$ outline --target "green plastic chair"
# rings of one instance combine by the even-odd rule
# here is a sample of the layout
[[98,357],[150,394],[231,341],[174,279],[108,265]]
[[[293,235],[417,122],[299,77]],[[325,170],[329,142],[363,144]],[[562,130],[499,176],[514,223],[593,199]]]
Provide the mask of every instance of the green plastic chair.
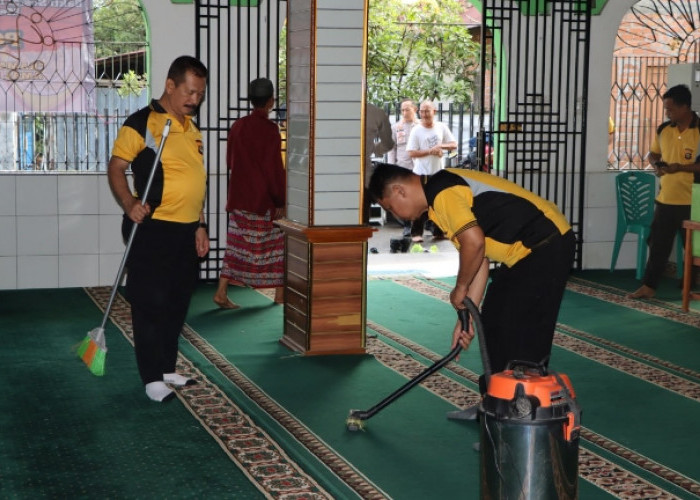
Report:
[[[636,279],[642,279],[645,270],[647,254],[647,239],[649,235],[654,212],[654,201],[656,189],[656,175],[646,172],[630,171],[621,173],[616,176],[617,207],[617,226],[610,271],[614,272],[623,238],[628,233],[634,233],[638,235]],[[681,234],[679,230],[676,246],[677,256],[677,276],[682,277],[683,249]]]

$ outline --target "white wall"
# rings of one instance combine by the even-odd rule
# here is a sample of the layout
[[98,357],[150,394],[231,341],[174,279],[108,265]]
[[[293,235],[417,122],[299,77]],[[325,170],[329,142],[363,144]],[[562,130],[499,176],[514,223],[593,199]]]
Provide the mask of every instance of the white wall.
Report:
[[168,69],[173,60],[182,55],[195,55],[195,8],[194,1],[190,4],[175,4],[168,0],[141,0],[145,8],[150,30],[151,42],[151,66],[149,72],[149,78],[152,88],[152,97],[159,98],[163,91]]
[[38,175],[29,174],[0,175],[0,289],[27,288],[70,287],[113,283],[124,247],[120,234],[121,211],[114,202],[104,175],[63,173]]
[[[616,229],[617,212],[615,195],[614,178],[617,172],[606,170],[608,146],[608,121],[610,105],[610,92],[612,77],[612,53],[618,28],[624,14],[635,4],[637,0],[609,0],[601,14],[592,18],[591,55],[588,103],[588,133],[587,137],[585,197],[583,264],[584,269],[609,268]],[[630,235],[626,237],[621,249],[616,269],[632,268],[636,267],[636,235]]]

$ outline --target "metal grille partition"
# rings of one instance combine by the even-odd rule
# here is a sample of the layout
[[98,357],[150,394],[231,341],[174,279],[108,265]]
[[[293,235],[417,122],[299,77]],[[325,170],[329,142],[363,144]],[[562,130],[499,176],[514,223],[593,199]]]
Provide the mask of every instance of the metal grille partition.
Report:
[[482,165],[490,141],[493,154],[494,172],[557,204],[571,223],[577,238],[576,267],[582,268],[583,216],[587,98],[590,40],[591,0],[483,0],[482,59],[481,103],[491,98],[491,104],[481,108],[490,114],[479,122],[490,127],[481,129],[478,149]]
[[663,95],[667,89],[667,71],[669,65],[678,64],[678,57],[618,56],[613,59],[613,81],[611,89],[611,114],[615,127],[608,154],[608,169],[643,169],[646,165],[646,160],[656,128],[666,120],[663,108]]
[[251,105],[246,99],[248,82],[259,77],[266,77],[277,83],[275,87],[278,94],[276,117],[280,120],[279,79],[278,71],[280,48],[280,35],[285,24],[287,4],[286,0],[273,0],[262,2],[255,0],[197,0],[195,7],[196,37],[196,55],[209,69],[209,78],[206,101],[201,106],[197,122],[203,134],[205,146],[205,164],[208,171],[207,202],[205,212],[209,225],[211,248],[209,258],[202,266],[202,278],[208,280],[217,279],[226,246],[226,219],[225,206],[227,198],[228,174],[226,163],[226,146],[228,131],[235,120],[250,113]]
[[[109,161],[113,140],[127,116],[148,104],[147,83],[144,76],[147,67],[148,47],[144,14],[137,1],[115,0],[104,2],[88,0],[78,2],[26,0],[0,2],[0,172],[32,171],[105,172]],[[127,41],[116,41],[108,36],[117,16],[130,25],[123,30]]]

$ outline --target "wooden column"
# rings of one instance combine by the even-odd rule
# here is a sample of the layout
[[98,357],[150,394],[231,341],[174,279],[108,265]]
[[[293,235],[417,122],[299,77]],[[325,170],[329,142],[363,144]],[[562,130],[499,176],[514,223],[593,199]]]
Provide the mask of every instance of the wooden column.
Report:
[[309,227],[286,220],[278,223],[285,233],[286,245],[285,255],[286,277],[284,313],[284,331],[281,343],[291,349],[308,355],[331,354],[365,354],[366,294],[366,268],[367,242],[373,231],[372,227],[360,226],[344,226]]
[[291,349],[308,355],[331,354],[360,354],[365,352],[366,290],[366,268],[367,242],[374,229],[362,224],[361,211],[364,181],[364,94],[367,0],[294,0],[288,4],[288,79],[287,186],[286,220],[277,223],[286,234],[284,331],[281,342]]

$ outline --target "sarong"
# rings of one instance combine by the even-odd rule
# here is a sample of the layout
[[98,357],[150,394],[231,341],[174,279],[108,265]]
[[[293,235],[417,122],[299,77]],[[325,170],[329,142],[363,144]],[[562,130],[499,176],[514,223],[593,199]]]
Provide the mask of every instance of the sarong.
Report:
[[229,221],[227,235],[227,246],[220,276],[233,281],[237,281],[254,288],[268,288],[284,286],[284,233],[273,224],[272,212],[262,215],[239,210],[229,213]]

